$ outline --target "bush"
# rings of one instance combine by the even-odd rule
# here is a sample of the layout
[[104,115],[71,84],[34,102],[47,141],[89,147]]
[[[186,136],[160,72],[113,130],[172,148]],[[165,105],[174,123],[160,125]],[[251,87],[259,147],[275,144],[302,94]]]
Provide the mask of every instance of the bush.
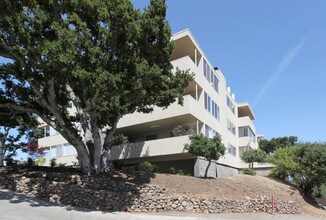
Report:
[[111,146],[119,145],[123,144],[127,144],[129,143],[129,139],[128,136],[124,135],[126,134],[120,133],[116,133],[112,138],[112,142]]
[[153,165],[149,162],[142,162],[144,163],[140,163],[138,166],[138,170],[141,171],[145,172],[152,173],[155,167],[154,165]]
[[253,176],[257,174],[256,173],[253,169],[249,168],[245,168],[244,170],[243,168],[243,174],[249,175]]
[[31,167],[34,166],[34,160],[33,159],[29,157],[27,160],[26,165],[27,167]]
[[45,157],[41,157],[37,159],[34,163],[35,166],[41,166],[45,164],[46,162],[46,158]]
[[171,134],[171,135],[175,137],[178,136],[188,135],[193,134],[193,128],[189,125],[178,125],[172,129]]
[[50,165],[52,168],[57,166],[57,159],[56,158],[52,158],[50,161]]
[[7,157],[5,158],[6,166],[16,166],[17,165],[16,161],[12,158],[11,157]]
[[59,167],[61,168],[66,167],[66,163],[59,163],[58,166]]

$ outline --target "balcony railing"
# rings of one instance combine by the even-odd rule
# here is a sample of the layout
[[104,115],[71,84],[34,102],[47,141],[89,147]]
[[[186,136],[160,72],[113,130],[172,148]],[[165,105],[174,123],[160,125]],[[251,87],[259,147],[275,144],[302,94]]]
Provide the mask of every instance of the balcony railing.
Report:
[[113,146],[110,152],[109,160],[113,161],[115,160],[135,158],[156,156],[165,155],[178,154],[183,153],[184,145],[189,142],[189,134],[184,136],[172,137],[169,138],[159,139],[148,141]]

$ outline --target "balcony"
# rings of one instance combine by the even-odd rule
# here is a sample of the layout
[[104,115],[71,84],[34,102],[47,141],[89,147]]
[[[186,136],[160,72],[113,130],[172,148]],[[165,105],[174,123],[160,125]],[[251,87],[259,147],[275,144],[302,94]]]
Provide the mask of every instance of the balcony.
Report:
[[163,156],[168,155],[179,154],[184,153],[183,149],[185,144],[189,142],[189,135],[184,135],[186,136],[182,136],[160,139],[155,140],[133,143],[123,145],[113,146],[109,156],[109,160],[113,161],[117,160],[128,159],[143,157]]
[[135,113],[131,114],[126,115],[122,118],[121,119],[118,124],[118,128],[122,128],[137,125],[153,122],[161,120],[165,119],[178,117],[183,116],[190,114],[191,110],[191,107],[199,105],[197,101],[190,95],[186,95],[185,97],[184,95],[184,101],[183,106],[179,105],[177,101],[172,104],[167,108],[163,110],[163,108],[157,107],[155,106],[153,111],[150,113],[144,114],[146,113],[133,112]]

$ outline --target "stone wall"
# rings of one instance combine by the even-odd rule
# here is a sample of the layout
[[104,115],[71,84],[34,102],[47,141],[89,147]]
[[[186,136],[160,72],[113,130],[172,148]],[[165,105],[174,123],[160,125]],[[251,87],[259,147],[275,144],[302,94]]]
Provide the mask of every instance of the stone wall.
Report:
[[[19,175],[11,173],[0,173],[0,188],[6,188],[58,204],[62,204],[101,210],[108,211],[150,212],[184,212],[207,213],[247,213],[258,212],[271,213],[271,196],[257,196],[253,198],[247,197],[243,201],[229,200],[213,197],[196,196],[189,194],[183,195],[179,195],[164,188],[156,185],[133,183],[103,176],[92,177],[84,175],[75,175],[60,173],[31,173],[27,175]],[[295,214],[300,213],[300,206],[297,202],[275,200],[276,213],[288,213]]]

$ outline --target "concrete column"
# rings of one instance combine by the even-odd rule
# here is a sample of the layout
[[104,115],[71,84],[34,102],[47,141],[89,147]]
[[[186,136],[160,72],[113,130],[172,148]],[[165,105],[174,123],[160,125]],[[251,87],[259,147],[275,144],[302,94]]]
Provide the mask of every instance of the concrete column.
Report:
[[197,120],[196,123],[196,133],[198,136],[199,132],[199,120]]
[[198,65],[197,60],[197,49],[195,47],[195,61],[196,67]]
[[198,95],[198,86],[197,82],[195,86],[196,92],[196,100],[197,102],[199,98]]

